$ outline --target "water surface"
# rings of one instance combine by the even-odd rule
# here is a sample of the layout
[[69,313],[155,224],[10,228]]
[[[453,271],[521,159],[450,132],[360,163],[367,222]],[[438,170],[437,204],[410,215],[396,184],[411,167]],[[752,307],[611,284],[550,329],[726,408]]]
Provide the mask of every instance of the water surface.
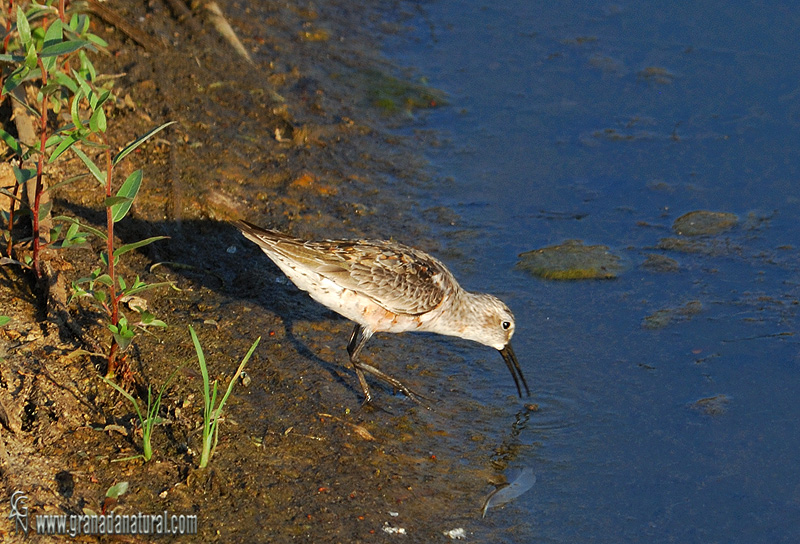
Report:
[[[533,467],[538,481],[530,492],[487,515],[485,540],[516,542],[674,542],[796,542],[800,536],[800,499],[797,315],[800,187],[798,183],[800,44],[796,38],[800,9],[742,2],[690,4],[558,2],[547,4],[513,0],[503,3],[438,1],[424,4],[409,22],[410,32],[394,37],[388,48],[399,63],[410,66],[449,95],[450,105],[416,122],[407,132],[438,140],[428,153],[435,176],[420,204],[421,216],[436,225],[446,260],[467,287],[494,292],[509,303],[518,318],[514,343],[540,409],[521,425],[507,403],[491,423],[472,422],[489,433],[506,433],[517,448],[510,464]],[[514,268],[519,253],[572,239],[608,245],[627,265],[617,280],[557,283],[540,280]],[[510,391],[510,378],[491,355],[463,349],[464,364],[445,369],[471,382],[466,394],[488,405]],[[683,213],[702,209],[735,213],[740,221],[732,230],[699,239],[692,252],[663,249],[662,238],[677,237],[670,225]],[[679,270],[659,273],[642,265],[652,253],[675,260]],[[457,216],[433,213],[441,207],[453,209]],[[647,316],[668,316],[654,327]]]

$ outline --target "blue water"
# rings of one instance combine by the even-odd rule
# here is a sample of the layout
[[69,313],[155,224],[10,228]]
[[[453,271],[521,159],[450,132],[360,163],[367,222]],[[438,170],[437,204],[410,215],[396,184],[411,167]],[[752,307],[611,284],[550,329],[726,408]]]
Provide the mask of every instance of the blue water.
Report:
[[[435,180],[425,190],[419,211],[446,205],[458,214],[456,221],[433,223],[452,269],[467,287],[497,293],[515,311],[518,328],[513,342],[539,407],[515,439],[522,447],[511,464],[533,467],[538,481],[530,492],[487,515],[486,541],[531,542],[800,542],[800,419],[797,324],[800,193],[800,9],[753,2],[681,3],[503,2],[435,0],[424,4],[389,46],[393,58],[449,94],[449,105],[420,118],[407,132],[435,130],[439,143],[427,153]],[[518,253],[575,238],[609,246],[628,266],[617,280],[560,283],[541,280],[514,269]],[[712,239],[713,254],[689,254],[655,248],[680,214],[699,209],[736,213],[739,226]],[[500,362],[464,351],[467,363],[487,372],[463,371],[476,383],[471,394],[490,405],[513,387]],[[659,310],[679,308],[692,301],[703,309],[654,330],[643,326],[644,318]],[[679,272],[655,273],[641,266],[648,253],[670,256],[680,264]],[[509,413],[493,423],[513,428],[514,416]],[[697,400],[720,398],[715,410]]]

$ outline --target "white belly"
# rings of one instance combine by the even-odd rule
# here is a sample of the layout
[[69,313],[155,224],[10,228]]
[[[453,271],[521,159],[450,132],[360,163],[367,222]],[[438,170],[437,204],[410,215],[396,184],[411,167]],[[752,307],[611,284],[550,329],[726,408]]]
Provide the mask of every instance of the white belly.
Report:
[[309,293],[314,300],[343,316],[375,332],[389,332],[396,333],[420,329],[421,323],[417,316],[398,315],[385,309],[368,297],[351,290],[347,289],[307,268],[265,251],[276,264],[298,288]]

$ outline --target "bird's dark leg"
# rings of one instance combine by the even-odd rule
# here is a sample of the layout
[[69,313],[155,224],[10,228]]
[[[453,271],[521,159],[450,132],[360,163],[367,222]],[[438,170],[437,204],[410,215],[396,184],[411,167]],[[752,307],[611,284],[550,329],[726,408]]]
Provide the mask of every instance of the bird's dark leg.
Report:
[[365,404],[371,402],[372,398],[368,385],[365,378],[364,371],[368,372],[377,378],[387,383],[393,387],[395,391],[400,391],[413,400],[417,402],[422,403],[420,399],[425,398],[414,392],[399,381],[376,368],[370,365],[357,360],[359,354],[366,343],[372,335],[372,331],[363,327],[359,324],[356,324],[347,347],[347,350],[365,396]]
[[426,398],[421,395],[413,391],[396,379],[386,374],[380,370],[366,363],[358,363],[362,370],[368,372],[377,378],[387,383],[393,387],[395,391],[400,391],[413,400],[418,403],[425,405],[421,399]]
[[360,383],[365,397],[364,403],[369,403],[372,399],[372,397],[362,369],[362,364],[357,361],[358,356],[366,343],[372,335],[372,332],[368,329],[363,328],[360,324],[356,324],[347,347],[347,351]]

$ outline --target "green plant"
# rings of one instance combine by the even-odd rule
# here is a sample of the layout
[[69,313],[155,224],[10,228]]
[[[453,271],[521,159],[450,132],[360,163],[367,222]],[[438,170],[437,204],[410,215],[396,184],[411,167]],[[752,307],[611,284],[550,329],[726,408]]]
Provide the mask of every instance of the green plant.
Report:
[[199,363],[203,380],[203,394],[204,402],[203,421],[202,450],[199,468],[205,468],[213,455],[218,439],[219,424],[223,408],[239,376],[261,340],[261,336],[257,338],[245,356],[231,379],[227,389],[217,407],[216,403],[218,388],[218,380],[214,380],[213,385],[210,385],[208,371],[204,355],[197,336],[193,328],[189,326],[190,332]]
[[[6,131],[0,129],[0,136],[13,152],[17,160],[14,170],[16,181],[12,191],[2,190],[12,200],[8,218],[7,251],[11,257],[13,242],[10,233],[13,227],[15,206],[21,188],[30,182],[35,182],[34,199],[30,204],[33,228],[32,255],[28,263],[37,278],[41,278],[41,251],[44,246],[40,233],[40,224],[49,214],[52,203],[50,199],[42,200],[47,189],[43,179],[45,163],[53,162],[63,151],[58,131],[50,133],[48,123],[48,112],[58,114],[67,104],[70,96],[77,88],[72,74],[85,77],[96,73],[84,50],[106,45],[103,40],[89,32],[89,20],[85,15],[73,14],[68,22],[64,2],[59,2],[56,9],[52,0],[44,5],[32,3],[27,12],[17,5],[15,32],[7,21],[7,33],[3,43],[3,53],[0,58],[9,67],[3,70],[0,102],[9,96],[22,102],[29,115],[38,119],[39,131],[37,145],[29,146],[13,137]],[[29,105],[23,94],[11,95],[22,84],[35,88],[35,100]],[[35,156],[35,168],[23,167],[24,163]],[[71,68],[72,64],[77,64],[77,69]]]
[[[109,321],[107,326],[112,333],[112,342],[107,355],[108,361],[107,376],[114,376],[116,369],[116,359],[118,351],[123,351],[129,346],[135,335],[119,308],[122,298],[164,285],[172,285],[168,282],[148,284],[140,280],[138,275],[130,286],[116,271],[121,255],[167,237],[156,236],[114,248],[114,226],[126,216],[140,188],[143,176],[141,169],[134,170],[112,197],[112,182],[115,165],[157,133],[173,123],[163,124],[125,146],[121,151],[112,157],[104,123],[94,132],[91,121],[87,132],[84,126],[78,126],[66,135],[67,149],[77,142],[88,142],[91,135],[98,135],[103,141],[101,148],[106,160],[106,171],[102,172],[91,158],[77,147],[72,149],[84,163],[95,178],[105,188],[106,232],[88,228],[76,219],[62,216],[58,218],[70,224],[61,247],[82,243],[89,234],[95,234],[106,242],[106,250],[100,254],[100,259],[105,268],[104,274],[99,267],[88,277],[73,282],[74,297],[89,296],[107,314]],[[92,89],[82,92],[88,99],[90,108],[100,112],[100,99],[92,100],[97,97]],[[82,93],[78,93],[73,100],[73,110],[77,110],[74,105]],[[163,322],[155,322],[151,324],[166,326]],[[81,286],[85,283],[89,285],[87,290]],[[88,232],[81,232],[81,227]]]
[[[15,155],[18,164],[13,165],[16,182],[13,188],[0,190],[11,199],[12,205],[7,218],[8,230],[4,233],[8,257],[3,262],[29,265],[37,278],[41,278],[41,250],[48,245],[64,248],[82,244],[92,235],[104,240],[106,248],[100,255],[102,267],[94,270],[91,275],[73,282],[73,298],[88,296],[107,317],[112,339],[107,354],[107,377],[113,377],[117,371],[118,357],[130,344],[136,333],[120,310],[120,301],[125,297],[166,283],[148,285],[137,277],[129,286],[116,271],[119,259],[125,253],[164,238],[156,236],[114,248],[114,226],[127,215],[142,183],[142,169],[134,170],[114,193],[114,169],[128,155],[171,123],[167,123],[153,129],[113,154],[107,133],[108,123],[104,107],[114,97],[109,89],[99,87],[97,73],[85,51],[107,46],[103,40],[89,32],[90,19],[84,14],[72,13],[68,22],[63,0],[54,8],[51,0],[43,5],[33,3],[27,12],[17,7],[15,33],[9,26],[0,60],[10,65],[2,74],[0,102],[22,84],[33,85],[37,89],[35,105],[24,104],[25,108],[39,119],[39,141],[37,146],[29,147],[0,128],[0,135]],[[58,160],[68,149],[78,156],[103,189],[106,212],[106,232],[81,224],[78,219],[62,216],[55,219],[61,222],[50,232],[50,242],[43,242],[40,236],[40,222],[49,215],[53,200],[42,198],[45,193],[76,178],[68,179],[46,188],[43,178],[44,166]],[[35,195],[31,211],[33,227],[32,254],[24,263],[12,258],[14,213],[15,204],[21,201],[19,190],[35,180]],[[48,123],[48,112],[58,114],[67,108],[71,122],[52,129]],[[82,148],[99,150],[105,166],[101,169]],[[154,325],[165,326],[163,322],[143,314],[139,326]],[[24,167],[24,162],[35,156],[36,168]]]
[[158,415],[160,408],[163,395],[166,389],[176,374],[183,365],[177,367],[161,387],[154,401],[152,397],[152,387],[148,385],[147,394],[147,403],[145,412],[143,412],[137,400],[121,387],[106,377],[102,377],[103,381],[113,388],[129,401],[133,406],[137,414],[142,431],[142,456],[146,462],[152,458],[152,446],[151,441],[152,435],[155,425],[162,421]]

